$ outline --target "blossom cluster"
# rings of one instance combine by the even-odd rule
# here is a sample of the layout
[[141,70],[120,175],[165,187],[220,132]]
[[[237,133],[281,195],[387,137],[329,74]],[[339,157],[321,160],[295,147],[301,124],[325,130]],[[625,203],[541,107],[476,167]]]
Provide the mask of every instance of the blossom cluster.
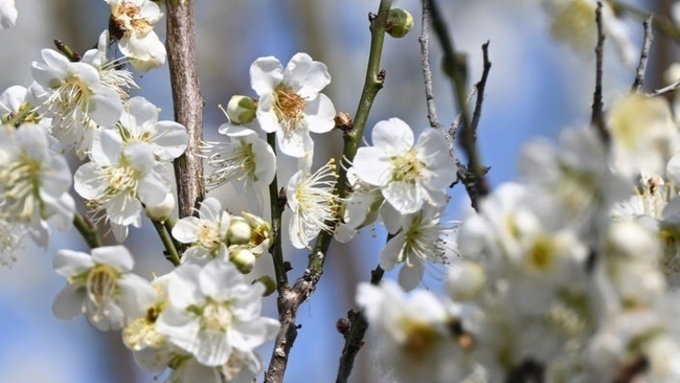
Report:
[[615,381],[632,368],[638,382],[671,382],[680,380],[680,332],[676,322],[678,297],[675,290],[679,282],[677,235],[679,125],[665,100],[632,93],[611,104],[606,121],[607,142],[593,127],[564,130],[557,145],[541,140],[527,144],[519,158],[522,183],[503,183],[480,203],[479,210],[463,220],[456,235],[458,258],[448,266],[447,295],[443,297],[419,290],[408,296],[388,281],[379,286],[360,284],[356,302],[365,308],[365,314],[380,336],[378,357],[398,382],[423,381],[475,381],[502,382],[515,375],[542,376],[549,382],[590,382]]
[[[399,270],[395,281],[359,284],[355,301],[377,335],[377,359],[396,382],[505,381],[590,382],[634,381],[639,382],[680,382],[680,327],[677,323],[680,279],[680,122],[666,99],[630,92],[612,103],[599,130],[591,126],[563,131],[556,145],[540,139],[526,145],[519,157],[520,181],[502,184],[480,201],[478,209],[459,222],[446,219],[449,191],[458,181],[459,169],[454,147],[439,130],[427,128],[418,135],[404,120],[394,117],[372,125],[369,139],[351,158],[329,159],[320,166],[314,164],[315,138],[336,128],[336,108],[322,91],[332,82],[327,66],[299,52],[285,66],[273,56],[257,58],[250,67],[250,85],[256,96],[233,95],[224,111],[228,121],[218,127],[222,140],[200,142],[200,155],[209,170],[198,177],[212,193],[196,203],[193,215],[177,218],[172,166],[190,146],[187,130],[180,122],[159,119],[161,110],[144,97],[130,94],[137,88],[134,71],[147,71],[165,64],[166,50],[153,28],[163,15],[156,0],[104,0],[111,10],[109,28],[100,35],[96,47],[80,55],[63,46],[40,51],[41,60],[31,63],[32,84],[9,87],[0,94],[0,264],[11,264],[25,237],[47,248],[52,226],[63,231],[75,225],[91,247],[90,253],[64,249],[54,256],[53,269],[67,281],[55,298],[52,311],[57,318],[71,319],[84,315],[99,331],[118,331],[140,365],[150,372],[168,371],[167,382],[251,383],[264,367],[257,349],[281,332],[280,321],[263,315],[263,297],[274,290],[271,276],[250,277],[263,253],[280,249],[283,222],[288,224],[287,246],[309,250],[320,235],[345,243],[364,229],[382,223],[389,236],[378,256],[381,271]],[[581,49],[594,31],[592,15],[599,6],[607,33],[616,43],[624,62],[631,57],[629,42],[611,6],[588,0],[545,0],[553,35]],[[125,243],[131,227],[139,228],[146,215],[153,223],[175,269],[150,280],[134,272],[134,257],[125,245],[101,246],[96,228],[105,227],[118,243]],[[242,186],[250,211],[234,212],[217,197],[216,188],[230,183]],[[447,290],[442,296],[421,288],[428,267],[445,276]],[[0,29],[13,26],[18,19],[14,0],[0,0]],[[277,153],[298,161],[291,175],[279,168]],[[288,290],[285,274],[276,284],[282,299]],[[81,198],[88,212],[80,216],[74,196]],[[272,207],[269,221],[265,212],[267,186]],[[115,42],[122,57],[110,57],[110,45]],[[72,173],[67,157],[82,162]],[[287,180],[280,190],[276,178]],[[409,32],[392,30],[392,36]]]

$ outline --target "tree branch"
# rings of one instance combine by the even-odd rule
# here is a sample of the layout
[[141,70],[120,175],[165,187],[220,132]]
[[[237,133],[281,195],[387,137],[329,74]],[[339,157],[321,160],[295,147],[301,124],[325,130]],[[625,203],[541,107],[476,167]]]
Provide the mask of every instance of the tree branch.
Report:
[[202,160],[199,156],[199,144],[202,139],[203,113],[204,100],[201,94],[196,60],[193,4],[193,0],[168,0],[166,4],[167,8],[167,38],[166,42],[175,116],[175,120],[186,127],[189,138],[188,146],[185,153],[174,162],[178,196],[179,218],[192,215],[196,206],[203,200],[205,193],[205,188],[203,180],[203,167]]
[[602,68],[603,64],[603,51],[605,36],[603,31],[602,14],[602,2],[598,1],[596,10],[595,19],[597,26],[597,43],[595,48],[596,60],[596,69],[595,88],[593,96],[591,123],[598,131],[601,138],[606,142],[608,141],[608,133],[605,126],[603,111],[602,92],[602,82],[603,72]]
[[[473,187],[467,188],[472,202],[476,210],[476,201],[481,197],[485,196],[491,191],[484,174],[489,170],[482,163],[481,155],[477,146],[476,133],[473,127],[468,109],[466,93],[467,67],[465,56],[455,51],[453,42],[449,35],[447,26],[438,8],[435,0],[422,0],[428,3],[432,24],[435,34],[441,45],[444,53],[443,62],[444,73],[449,77],[453,85],[454,95],[459,112],[462,127],[459,135],[460,145],[468,159],[467,167],[459,166],[459,175],[464,170],[468,175],[467,179]],[[450,130],[449,134],[453,136],[454,132]]]
[[[281,329],[277,335],[269,366],[265,376],[265,383],[282,383],[291,350],[297,336],[296,314],[300,305],[310,297],[321,277],[327,252],[333,236],[333,232],[322,232],[317,239],[313,252],[309,256],[308,266],[301,277],[296,280],[292,287],[284,286],[280,289],[277,304]],[[382,88],[385,75],[385,71],[380,69],[380,65],[387,22],[392,0],[381,0],[377,15],[369,15],[371,38],[370,53],[364,86],[351,131],[345,133],[344,138],[343,158],[351,163],[363,138],[363,134],[371,107],[378,92]],[[345,197],[349,190],[349,186],[345,167],[341,166],[336,192],[341,198]]]
[[[366,318],[363,314],[363,310],[359,311],[351,309],[348,313],[349,325],[348,332],[344,334],[345,342],[339,361],[339,365],[336,383],[346,383],[353,368],[355,358],[364,343],[363,339],[368,328],[368,322]],[[378,265],[371,273],[371,278],[370,283],[374,285],[378,285],[382,279],[385,271]]]
[[647,64],[652,40],[653,40],[652,29],[652,14],[643,22],[644,32],[644,38],[643,45],[640,57],[639,63],[636,70],[636,75],[631,90],[635,92],[640,92],[644,84],[644,78],[646,71]]

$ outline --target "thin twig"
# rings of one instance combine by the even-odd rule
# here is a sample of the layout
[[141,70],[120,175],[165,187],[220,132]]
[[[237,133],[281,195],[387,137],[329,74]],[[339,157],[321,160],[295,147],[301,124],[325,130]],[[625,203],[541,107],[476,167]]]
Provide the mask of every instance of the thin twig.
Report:
[[[333,236],[332,232],[323,231],[318,237],[313,251],[309,256],[308,266],[301,277],[296,280],[292,287],[285,286],[279,290],[277,305],[281,328],[276,338],[269,366],[265,374],[265,383],[282,383],[291,350],[297,336],[296,314],[300,305],[308,299],[314,291],[322,275],[327,252]],[[377,15],[371,15],[369,19],[371,23],[371,41],[369,58],[364,86],[351,131],[344,133],[344,139],[343,158],[351,162],[356,154],[363,137],[364,130],[372,104],[379,91],[383,86],[385,71],[380,69],[381,60],[386,27],[392,0],[381,0]],[[341,166],[336,192],[341,198],[345,197],[350,188],[345,168]]]
[[644,84],[644,78],[648,61],[651,44],[653,39],[652,26],[652,20],[653,16],[651,15],[643,22],[644,32],[644,37],[643,46],[641,52],[639,63],[636,70],[636,75],[631,90],[635,92],[640,92]]
[[475,84],[475,87],[477,95],[475,107],[472,118],[471,125],[471,130],[475,136],[475,142],[477,138],[476,134],[481,116],[482,109],[485,92],[485,87],[492,64],[489,59],[488,53],[489,41],[482,45],[483,57],[483,72],[480,81]]
[[[443,64],[444,72],[450,79],[453,85],[454,95],[459,112],[462,126],[459,137],[460,145],[468,159],[468,164],[465,170],[471,175],[468,179],[473,183],[471,188],[467,189],[468,193],[473,192],[474,196],[470,195],[471,201],[475,201],[488,194],[490,190],[485,174],[488,169],[482,165],[481,155],[476,143],[476,132],[472,130],[471,121],[466,98],[467,63],[464,55],[456,52],[446,24],[439,10],[435,0],[422,0],[428,3],[433,29],[444,53]],[[459,166],[459,174],[464,170]]]
[[663,95],[667,93],[675,92],[679,87],[680,89],[680,79],[679,79],[674,82],[666,87],[655,90],[647,95],[649,97],[654,97]]
[[447,134],[438,118],[434,98],[432,82],[432,73],[429,60],[429,27],[430,21],[428,1],[423,1],[422,6],[422,14],[421,33],[418,40],[421,48],[421,62],[424,78],[424,82],[426,99],[426,103],[428,114],[428,120],[431,127],[436,129],[444,134],[449,144],[450,148],[453,148],[454,140],[453,136]]
[[[285,206],[285,202],[279,194],[278,183],[276,173],[269,187],[272,230],[272,237],[273,243],[269,250],[272,256],[276,280],[277,291],[281,291],[288,286],[288,282],[287,271],[284,262],[282,249],[281,230],[282,215]],[[276,133],[267,133],[267,141],[276,154]]]
[[175,171],[178,194],[178,205],[180,218],[192,215],[195,209],[205,196],[205,188],[203,180],[203,166],[199,146],[202,139],[203,113],[204,100],[200,92],[200,88],[196,58],[193,8],[194,0],[171,0],[166,2],[167,10],[167,34],[166,43],[174,108],[175,120],[186,127],[189,138],[188,146],[184,154],[175,161]]
[[605,36],[603,31],[602,14],[602,2],[598,1],[596,11],[595,19],[597,26],[597,42],[595,50],[596,58],[596,71],[595,88],[593,96],[591,123],[598,131],[602,139],[606,142],[608,141],[608,134],[605,125],[603,111],[602,91],[603,63],[603,51]]
[[[336,383],[346,383],[350,375],[354,365],[354,361],[364,342],[364,337],[369,325],[367,320],[362,311],[351,310],[348,312],[349,326],[348,332],[345,335],[345,344],[339,360],[339,365]],[[382,279],[385,271],[378,265],[371,273],[371,278],[370,283],[373,285],[378,285]]]

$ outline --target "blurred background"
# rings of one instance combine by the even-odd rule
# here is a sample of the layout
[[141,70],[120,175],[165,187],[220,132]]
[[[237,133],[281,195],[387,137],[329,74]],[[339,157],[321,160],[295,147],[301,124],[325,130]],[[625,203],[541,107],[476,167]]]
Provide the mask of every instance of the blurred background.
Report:
[[[471,83],[478,81],[482,67],[481,44],[490,40],[491,69],[479,132],[479,140],[484,163],[492,168],[488,176],[493,186],[516,178],[515,159],[523,143],[535,135],[555,139],[562,128],[583,125],[589,121],[594,77],[594,57],[591,51],[579,53],[550,38],[550,19],[538,0],[439,0],[458,49],[468,53]],[[217,127],[226,120],[216,105],[226,104],[232,94],[254,95],[249,83],[248,67],[259,56],[276,56],[284,65],[295,52],[307,52],[315,59],[326,63],[333,79],[324,92],[334,101],[337,111],[355,112],[363,84],[369,43],[367,12],[376,12],[379,0],[196,0],[197,46],[200,73],[205,101],[205,139],[217,140]],[[84,318],[62,322],[51,314],[52,299],[66,282],[52,271],[52,257],[61,248],[87,251],[81,237],[74,230],[55,234],[47,251],[27,244],[12,268],[0,268],[0,383],[40,382],[45,383],[148,383],[164,379],[144,372],[121,343],[119,332],[101,333],[90,326]],[[298,323],[302,326],[292,352],[285,382],[334,382],[343,341],[334,324],[352,308],[356,283],[368,280],[386,236],[382,228],[365,231],[347,247],[333,243],[323,277],[313,297],[298,311]],[[16,28],[0,31],[0,90],[15,84],[27,86],[31,83],[30,62],[40,59],[40,48],[53,48],[52,40],[58,37],[80,53],[93,46],[100,32],[107,27],[109,10],[104,0],[17,0],[19,17]],[[399,116],[417,131],[428,128],[418,37],[420,30],[420,0],[401,0],[394,3],[412,13],[416,21],[413,31],[403,39],[386,38],[383,66],[388,76],[371,112],[367,133],[378,120]],[[161,244],[147,220],[141,230],[132,229],[127,245],[136,256],[136,271],[147,278],[170,271],[170,264],[163,259]],[[142,89],[136,92],[162,108],[161,119],[173,119],[167,66],[135,77]],[[626,91],[633,82],[634,68],[623,64],[610,45],[605,46],[605,103]],[[431,53],[437,109],[443,125],[449,125],[456,116],[450,85],[439,72],[440,49],[433,39]],[[665,37],[656,34],[647,79],[647,90],[662,85],[662,73],[673,60],[675,49]],[[351,380],[355,382],[381,382],[369,348],[361,352]],[[326,162],[329,156],[340,158],[341,137],[337,131],[316,140],[316,166]],[[463,187],[455,187],[446,219],[460,219],[468,207]],[[240,212],[245,202],[236,189],[224,188],[214,192],[233,212]],[[295,280],[306,267],[306,252],[289,248],[284,251],[294,268],[289,277]],[[628,1],[630,5],[668,15],[673,1]],[[627,19],[626,28],[637,53],[642,41],[641,20]],[[439,289],[441,274],[432,270],[424,284],[425,288]],[[261,258],[255,276],[267,273],[272,263],[266,255]],[[279,172],[281,187],[294,171],[289,165]],[[267,314],[275,318],[274,296],[266,298]],[[270,356],[271,347],[260,350],[266,366]],[[164,19],[155,28],[164,40]]]

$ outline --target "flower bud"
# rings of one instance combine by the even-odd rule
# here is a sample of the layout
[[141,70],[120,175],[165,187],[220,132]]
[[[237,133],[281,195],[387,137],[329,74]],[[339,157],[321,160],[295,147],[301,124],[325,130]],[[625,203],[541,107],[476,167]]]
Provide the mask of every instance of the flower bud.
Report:
[[254,266],[256,259],[255,255],[249,250],[244,248],[238,248],[231,250],[229,256],[231,261],[241,273],[246,274],[251,272]]
[[268,250],[271,244],[271,227],[270,223],[255,215],[244,212],[243,215],[249,224],[252,231],[250,239],[250,250],[258,257],[266,251]]
[[255,119],[257,107],[254,100],[249,97],[241,95],[232,96],[227,106],[227,115],[231,122],[235,124],[247,124]]
[[449,294],[454,300],[464,302],[476,298],[483,288],[486,280],[484,271],[478,264],[467,261],[460,261],[452,264],[449,268],[448,282],[447,285]]
[[230,244],[241,245],[248,244],[251,239],[251,228],[248,222],[244,218],[240,217],[232,217],[227,233],[227,239]]
[[411,14],[403,9],[399,8],[391,8],[390,11],[386,28],[386,33],[395,38],[402,38],[413,28],[414,20]]
[[263,284],[265,286],[265,290],[263,294],[263,298],[270,295],[276,291],[276,284],[274,280],[271,276],[267,275],[263,275],[254,281],[254,283],[258,282]]
[[151,219],[157,221],[164,221],[168,219],[174,210],[176,203],[175,199],[172,193],[167,193],[164,200],[160,204],[153,206],[147,206],[146,209],[147,216]]

